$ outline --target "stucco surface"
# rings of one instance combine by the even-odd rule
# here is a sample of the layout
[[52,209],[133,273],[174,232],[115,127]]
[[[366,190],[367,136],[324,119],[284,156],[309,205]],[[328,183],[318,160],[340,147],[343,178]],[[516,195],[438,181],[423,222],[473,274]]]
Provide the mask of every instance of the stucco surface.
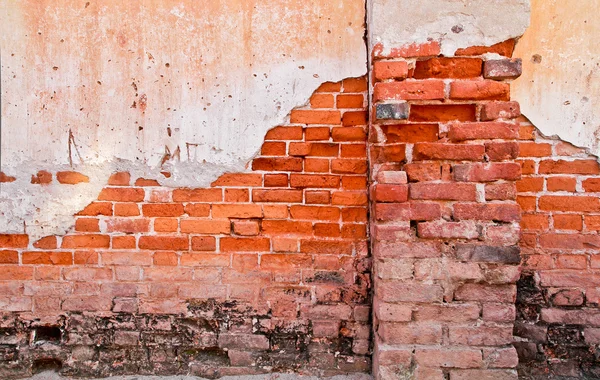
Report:
[[[19,177],[18,184],[3,184],[0,194],[0,231],[22,231],[24,223],[34,229],[45,227],[44,233],[58,233],[68,227],[56,222],[68,217],[93,199],[112,171],[127,170],[162,178],[158,173],[166,169],[174,175],[163,183],[182,186],[206,186],[224,172],[242,171],[261,146],[266,131],[285,120],[292,109],[307,102],[311,93],[323,82],[364,75],[366,71],[366,50],[363,39],[365,6],[362,0],[318,0],[298,2],[293,0],[156,0],[134,1],[95,0],[0,0],[0,33],[2,69],[2,172]],[[46,188],[42,197],[39,187],[28,185],[29,177],[40,169],[80,171],[91,176],[90,185]]]
[[529,22],[529,0],[423,0],[419,1],[401,0],[372,0],[372,10],[370,28],[373,44],[382,43],[385,52],[392,48],[414,43],[423,43],[430,39],[441,41],[442,53],[448,56],[453,55],[456,49],[472,46],[491,45],[523,34]]
[[580,147],[589,148],[590,152],[596,155],[600,154],[600,42],[597,37],[600,33],[600,21],[596,16],[600,10],[600,3],[591,0],[577,1],[532,0],[532,13],[531,26],[517,44],[515,55],[523,58],[523,75],[513,84],[512,91],[513,97],[520,102],[523,113],[547,136],[557,136]]

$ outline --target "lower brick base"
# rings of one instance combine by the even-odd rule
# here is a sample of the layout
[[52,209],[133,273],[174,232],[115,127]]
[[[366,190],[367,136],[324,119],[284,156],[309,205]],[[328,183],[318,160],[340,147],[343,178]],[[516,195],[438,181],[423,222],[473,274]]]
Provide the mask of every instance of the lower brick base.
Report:
[[371,365],[368,357],[357,358],[353,353],[353,339],[342,335],[332,339],[314,339],[316,327],[309,321],[278,320],[266,314],[260,314],[237,302],[202,301],[188,304],[188,313],[173,315],[110,313],[103,315],[88,313],[68,313],[53,321],[6,315],[0,319],[0,375],[5,378],[25,377],[46,369],[58,370],[63,376],[90,377],[105,377],[115,375],[191,375],[213,378],[229,375],[255,374],[292,371],[308,375],[330,376],[343,373],[368,371]]

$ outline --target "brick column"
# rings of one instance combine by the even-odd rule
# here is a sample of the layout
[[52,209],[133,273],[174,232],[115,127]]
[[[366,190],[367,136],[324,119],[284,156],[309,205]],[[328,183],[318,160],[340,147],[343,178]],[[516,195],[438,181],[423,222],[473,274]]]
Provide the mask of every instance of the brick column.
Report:
[[519,152],[519,123],[512,119],[519,115],[518,104],[510,101],[508,81],[520,74],[520,61],[502,57],[485,60],[484,53],[513,51],[505,45],[462,50],[459,57],[440,57],[438,43],[392,49],[386,56],[379,45],[373,51],[371,124],[370,129],[371,201],[371,226],[374,267],[374,373],[377,379],[413,378],[418,379],[516,379],[517,355],[512,345],[515,314],[516,281],[519,277],[519,223],[521,211],[516,202],[515,181],[521,177],[521,166],[515,162]]

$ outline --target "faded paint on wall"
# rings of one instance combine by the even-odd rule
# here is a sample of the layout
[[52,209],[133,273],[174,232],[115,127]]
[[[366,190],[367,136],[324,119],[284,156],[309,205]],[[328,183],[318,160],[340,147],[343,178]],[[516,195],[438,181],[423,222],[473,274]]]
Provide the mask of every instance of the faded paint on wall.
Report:
[[523,58],[523,76],[512,85],[513,97],[520,102],[522,112],[547,136],[556,136],[577,146],[589,148],[591,154],[600,155],[600,42],[597,37],[600,33],[600,21],[596,16],[600,10],[600,3],[593,1],[577,1],[533,0],[531,26],[517,44],[515,56]]
[[383,55],[387,54],[391,48],[398,47],[409,44],[426,42],[430,39],[440,41],[443,55],[452,56],[458,48],[483,45],[492,45],[499,42],[522,35],[528,25],[529,19],[529,0],[499,0],[495,1],[477,0],[429,0],[415,1],[405,0],[401,1],[393,0],[371,0],[372,8],[371,21],[369,27],[371,32],[373,45],[381,43],[384,49]]
[[[19,177],[18,182],[3,184],[0,194],[0,231],[21,232],[25,223],[33,234],[60,233],[70,226],[60,223],[95,198],[111,172],[122,170],[156,176],[163,168],[174,174],[161,182],[174,185],[206,186],[224,172],[244,170],[249,160],[258,152],[267,130],[284,121],[292,108],[304,104],[320,83],[364,75],[366,71],[366,50],[364,44],[364,2],[360,0],[317,0],[302,2],[291,0],[148,0],[142,1],[0,0],[2,80],[2,172]],[[74,169],[91,176],[90,185],[46,187],[40,195],[39,187],[29,185],[29,176],[40,169]]]

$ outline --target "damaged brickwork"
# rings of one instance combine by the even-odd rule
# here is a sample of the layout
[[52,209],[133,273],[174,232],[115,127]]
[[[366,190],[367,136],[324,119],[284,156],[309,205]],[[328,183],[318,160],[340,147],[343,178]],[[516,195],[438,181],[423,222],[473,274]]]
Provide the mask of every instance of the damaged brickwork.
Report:
[[438,42],[391,49],[388,56],[380,46],[375,46],[373,70],[373,120],[369,134],[371,171],[371,228],[373,260],[374,301],[374,374],[377,379],[517,379],[517,353],[512,345],[515,314],[516,283],[519,278],[519,232],[520,210],[516,200],[516,182],[521,176],[520,164],[514,162],[519,153],[518,103],[510,102],[509,81],[520,75],[520,61],[511,59],[514,41],[510,40],[489,48],[477,47],[458,51],[455,57],[442,57]]
[[525,379],[600,378],[600,362],[598,348],[600,341],[600,279],[598,250],[600,246],[600,168],[597,157],[589,154],[584,150],[557,139],[546,138],[524,117],[521,121],[520,151],[519,158],[523,171],[523,178],[517,182],[518,200],[523,212],[521,225],[523,232],[521,243],[523,273],[518,283],[516,337],[516,346],[520,357],[519,374]]
[[[224,174],[208,188],[171,188],[160,186],[156,179],[136,178],[125,172],[114,173],[96,200],[75,215],[75,227],[67,234],[33,241],[25,234],[0,235],[0,375],[19,378],[50,367],[65,375],[98,377],[121,374],[146,374],[163,375],[190,374],[209,377],[282,371],[294,371],[315,376],[370,371],[370,261],[367,243],[367,81],[364,77],[323,84],[311,98],[308,106],[291,111],[290,123],[269,130],[259,156],[251,162],[251,172]],[[85,181],[85,173],[60,172],[37,175],[41,186],[55,177],[59,183]],[[13,177],[2,176],[3,185],[11,185]]]

